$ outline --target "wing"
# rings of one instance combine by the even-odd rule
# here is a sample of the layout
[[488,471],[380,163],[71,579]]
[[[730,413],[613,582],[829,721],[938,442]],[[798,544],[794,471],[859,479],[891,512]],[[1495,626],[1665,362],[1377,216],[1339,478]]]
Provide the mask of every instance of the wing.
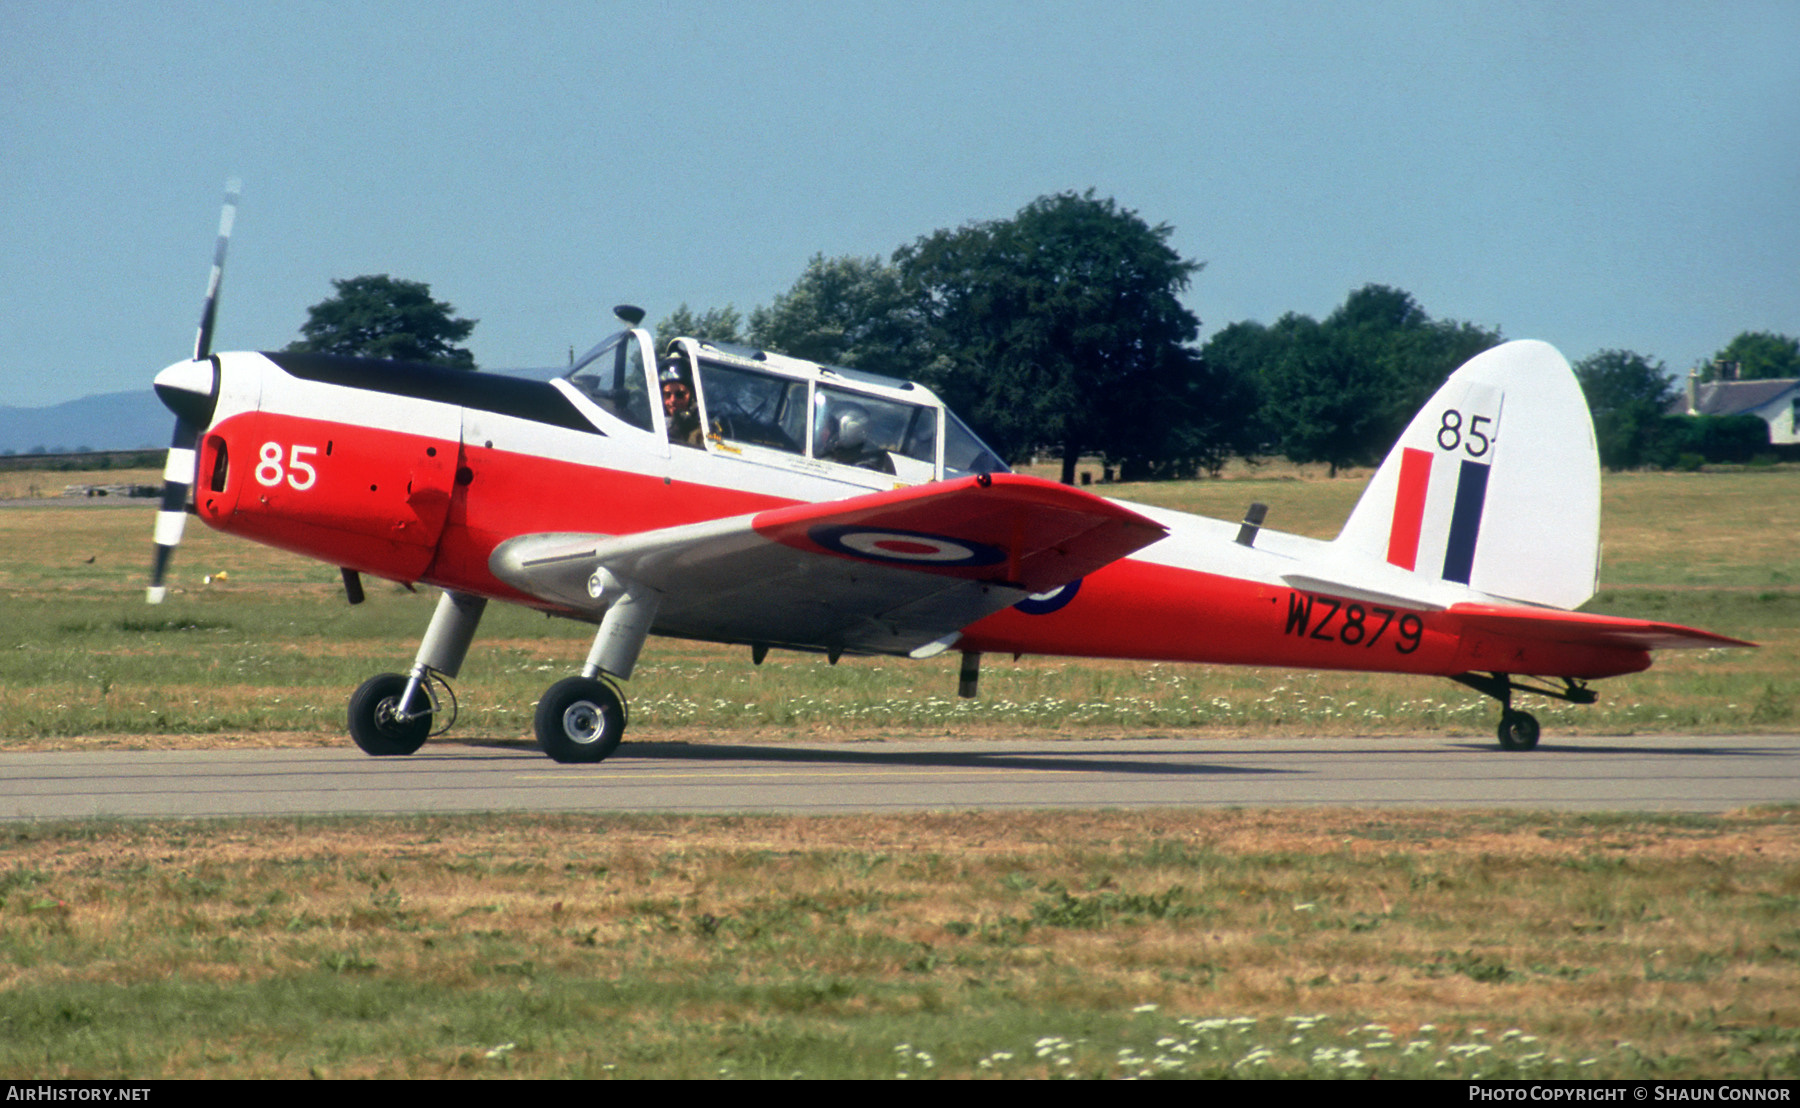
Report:
[[596,617],[605,606],[589,590],[589,580],[601,569],[661,593],[655,633],[716,641],[756,643],[858,653],[923,653],[969,624],[1025,598],[1076,579],[1163,537],[1165,528],[1123,507],[1073,488],[1017,475],[997,474],[814,504],[801,504],[740,516],[628,535],[537,534],[514,537],[495,548],[489,566],[498,578],[532,596]]
[[1757,644],[1680,625],[1618,617],[1544,609],[1528,609],[1457,603],[1449,609],[1450,614],[1461,617],[1465,625],[1518,637],[1570,644],[1628,648],[1642,650],[1723,647],[1753,647]]

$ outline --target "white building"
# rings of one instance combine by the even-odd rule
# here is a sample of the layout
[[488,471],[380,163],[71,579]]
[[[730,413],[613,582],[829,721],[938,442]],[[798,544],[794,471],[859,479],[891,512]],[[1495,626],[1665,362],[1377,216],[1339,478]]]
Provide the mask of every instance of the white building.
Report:
[[1800,444],[1800,379],[1725,380],[1701,383],[1696,374],[1690,374],[1685,397],[1676,401],[1669,409],[1670,414],[1719,416],[1749,414],[1758,416],[1768,424],[1771,444],[1778,445]]

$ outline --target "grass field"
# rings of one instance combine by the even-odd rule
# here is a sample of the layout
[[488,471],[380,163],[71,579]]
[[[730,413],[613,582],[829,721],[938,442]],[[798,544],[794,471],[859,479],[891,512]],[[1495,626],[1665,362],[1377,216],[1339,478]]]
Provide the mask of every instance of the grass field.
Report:
[[1800,1078],[1800,811],[1701,816],[1292,812],[1015,813],[813,818],[493,817],[0,827],[0,1077],[1256,1077]]
[[[490,817],[0,825],[0,1077],[1432,1077],[1800,1077],[1800,807],[1709,815],[1188,811],[831,817]],[[190,527],[169,604],[142,605],[151,509],[49,503],[0,511],[0,749],[343,744],[343,700],[363,677],[409,663],[433,597],[375,584],[363,607],[345,606],[333,570]],[[956,700],[954,663],[775,656],[753,668],[745,652],[654,639],[631,685],[634,735],[691,741],[1009,735],[1492,734],[1492,702],[1430,679],[1033,659],[988,665],[979,702]],[[1651,672],[1603,683],[1596,707],[1532,706],[1557,733],[1794,729],[1800,656],[1800,472],[1608,476],[1604,611],[1687,622],[1764,643],[1762,650],[1665,653]],[[535,698],[586,653],[588,629],[510,609],[492,610],[457,686],[463,716],[449,738],[526,745]],[[1271,504],[1269,526],[1329,537],[1362,485],[1263,473],[1235,480],[1106,490],[1233,520],[1252,499]]]

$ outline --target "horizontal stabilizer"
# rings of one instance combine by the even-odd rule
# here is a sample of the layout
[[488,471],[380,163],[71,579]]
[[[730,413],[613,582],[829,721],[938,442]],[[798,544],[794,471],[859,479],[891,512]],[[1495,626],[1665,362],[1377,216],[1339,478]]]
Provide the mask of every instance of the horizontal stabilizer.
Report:
[[1501,633],[1508,636],[1575,645],[1627,648],[1640,650],[1754,647],[1758,644],[1676,624],[1583,613],[1457,603],[1448,610],[1450,614],[1461,618],[1466,628]]
[[1281,580],[1294,588],[1368,603],[1420,610],[1441,610],[1444,605],[1413,590],[1386,591],[1348,580],[1341,576],[1330,577],[1306,573],[1286,573],[1281,575]]

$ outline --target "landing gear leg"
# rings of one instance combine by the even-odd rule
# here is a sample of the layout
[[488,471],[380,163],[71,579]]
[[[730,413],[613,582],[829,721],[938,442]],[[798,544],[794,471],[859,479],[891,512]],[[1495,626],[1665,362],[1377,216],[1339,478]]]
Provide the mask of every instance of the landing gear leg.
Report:
[[660,604],[660,594],[651,588],[620,580],[602,568],[590,582],[590,592],[597,598],[610,593],[616,595],[601,621],[580,675],[555,683],[539,702],[533,725],[541,749],[554,760],[565,763],[599,762],[618,749],[629,718],[625,698],[612,679],[629,680]]
[[[376,756],[408,755],[416,751],[431,735],[443,733],[454,721],[454,700],[446,679],[457,676],[487,603],[485,598],[445,590],[429,624],[414,663],[407,675],[380,674],[361,685],[349,702],[348,727],[354,741],[366,753]],[[433,729],[434,718],[444,713],[448,701],[448,717]]]

